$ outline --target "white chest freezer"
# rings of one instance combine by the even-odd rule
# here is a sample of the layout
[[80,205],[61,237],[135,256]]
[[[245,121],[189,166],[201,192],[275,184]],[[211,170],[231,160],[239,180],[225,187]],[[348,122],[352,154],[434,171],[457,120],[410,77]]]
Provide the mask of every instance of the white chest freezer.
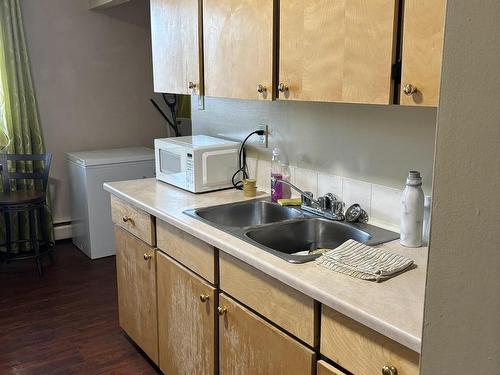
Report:
[[103,183],[124,180],[129,180],[154,177],[154,150],[143,147],[126,148],[68,153],[66,157],[69,173],[71,196],[73,244],[92,259],[115,255],[114,229],[111,219],[110,196],[103,188]]

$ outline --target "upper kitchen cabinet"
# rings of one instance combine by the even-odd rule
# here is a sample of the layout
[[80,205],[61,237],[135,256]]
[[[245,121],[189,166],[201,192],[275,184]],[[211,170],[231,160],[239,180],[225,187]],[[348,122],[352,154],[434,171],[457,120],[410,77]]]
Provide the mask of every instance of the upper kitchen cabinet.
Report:
[[397,2],[393,0],[287,0],[280,2],[279,98],[296,100],[334,102],[388,104],[392,102],[393,94],[392,66],[395,58],[395,47],[397,23]]
[[154,91],[159,92],[182,94],[194,94],[199,95],[203,94],[203,88],[201,54],[202,49],[201,42],[201,0],[151,0],[151,25],[153,61]]
[[205,95],[210,96],[245,99],[262,99],[271,100],[273,92],[273,27],[274,21],[273,0],[205,0],[203,13],[204,21],[204,55],[205,77]]
[[438,106],[439,96],[443,40],[446,0],[405,0],[403,32],[402,61],[402,73],[400,103],[407,105]]

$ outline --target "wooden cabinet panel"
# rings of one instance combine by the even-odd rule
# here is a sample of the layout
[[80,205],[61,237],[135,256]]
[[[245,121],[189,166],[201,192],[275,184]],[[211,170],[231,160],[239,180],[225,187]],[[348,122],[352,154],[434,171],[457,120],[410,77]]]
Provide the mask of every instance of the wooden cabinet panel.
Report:
[[[199,95],[203,93],[203,88],[201,56],[201,0],[151,0],[151,26],[154,90],[158,92]],[[189,81],[196,85],[192,90],[189,86]]]
[[183,231],[165,222],[157,220],[157,237],[158,248],[170,256],[178,261],[197,274],[214,284],[216,283],[216,256],[214,247]]
[[[443,43],[446,0],[405,0],[403,34],[402,59],[402,80],[400,98],[400,103],[407,105],[437,106],[439,98]],[[417,89],[415,93],[407,95],[404,91],[406,85],[411,85]]]
[[320,0],[316,1],[298,0],[280,1],[280,45],[279,82],[289,87],[287,94],[280,93],[280,99],[289,99],[314,101],[387,104],[392,101],[393,87],[391,72],[395,54],[395,45],[397,6],[395,0]]
[[115,226],[116,244],[116,259],[118,294],[119,320],[121,327],[154,362],[158,364],[157,308],[155,250],[123,229]]
[[147,213],[141,210],[136,208],[115,196],[111,195],[111,205],[112,219],[113,223],[125,229],[132,234],[136,236],[151,246],[155,246],[155,226],[153,217]]
[[318,361],[317,364],[317,375],[347,375],[342,371],[337,369],[324,361]]
[[286,375],[303,375],[312,374],[313,366],[315,366],[315,353],[309,349],[282,332],[224,294],[220,294],[219,306],[225,310],[224,314],[219,317],[219,341],[220,375],[247,375],[261,374]]
[[[273,0],[204,0],[203,22],[204,26],[204,55],[205,77],[205,95],[210,96],[246,99],[272,99],[273,63]],[[259,84],[267,88],[267,92],[259,93],[257,89]]]
[[366,375],[381,374],[384,366],[395,366],[399,375],[417,375],[419,371],[419,355],[415,352],[376,332],[345,316],[323,305],[321,323],[321,337],[320,350],[322,354],[356,375]]
[[166,374],[204,375],[215,374],[216,364],[216,312],[216,289],[178,263],[160,252],[157,252],[158,289],[158,320],[159,342],[159,367]]
[[227,293],[267,318],[311,346],[315,346],[315,313],[314,300],[277,280],[227,254],[220,252],[220,289]]

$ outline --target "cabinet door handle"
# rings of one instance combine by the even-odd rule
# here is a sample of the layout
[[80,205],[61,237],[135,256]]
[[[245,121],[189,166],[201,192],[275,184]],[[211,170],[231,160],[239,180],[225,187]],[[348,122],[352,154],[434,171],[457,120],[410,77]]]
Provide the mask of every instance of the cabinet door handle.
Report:
[[259,92],[257,93],[263,94],[267,92],[267,87],[262,85],[263,84],[259,84],[258,87],[257,91]]
[[123,216],[122,220],[125,224],[126,223],[128,222],[133,223],[133,219],[131,217],[127,216]]
[[150,261],[152,259],[153,255],[152,253],[144,253],[143,257],[146,262]]
[[199,296],[201,302],[205,303],[209,301],[210,297],[210,296],[205,294],[201,294],[200,297]]
[[217,309],[218,315],[221,316],[225,315],[227,313],[227,309],[228,308],[224,307],[219,306]]
[[287,86],[282,83],[281,82],[278,86],[278,90],[283,93],[288,92],[289,90],[288,86]]
[[197,85],[193,82],[191,80],[188,84],[188,88],[192,90],[196,88]]
[[404,94],[408,96],[412,96],[414,94],[418,91],[417,87],[411,84],[406,84],[405,86],[404,84],[403,90]]
[[384,366],[382,369],[382,375],[397,375],[398,373],[397,368],[393,366]]

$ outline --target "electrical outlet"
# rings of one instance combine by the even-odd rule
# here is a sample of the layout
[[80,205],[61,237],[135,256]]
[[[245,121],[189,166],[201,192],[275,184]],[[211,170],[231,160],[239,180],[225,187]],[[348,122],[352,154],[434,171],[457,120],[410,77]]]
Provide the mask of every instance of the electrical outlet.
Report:
[[269,129],[268,125],[262,124],[261,123],[258,127],[259,130],[264,130],[264,135],[260,135],[259,138],[259,143],[260,147],[267,148],[268,148],[268,143]]

